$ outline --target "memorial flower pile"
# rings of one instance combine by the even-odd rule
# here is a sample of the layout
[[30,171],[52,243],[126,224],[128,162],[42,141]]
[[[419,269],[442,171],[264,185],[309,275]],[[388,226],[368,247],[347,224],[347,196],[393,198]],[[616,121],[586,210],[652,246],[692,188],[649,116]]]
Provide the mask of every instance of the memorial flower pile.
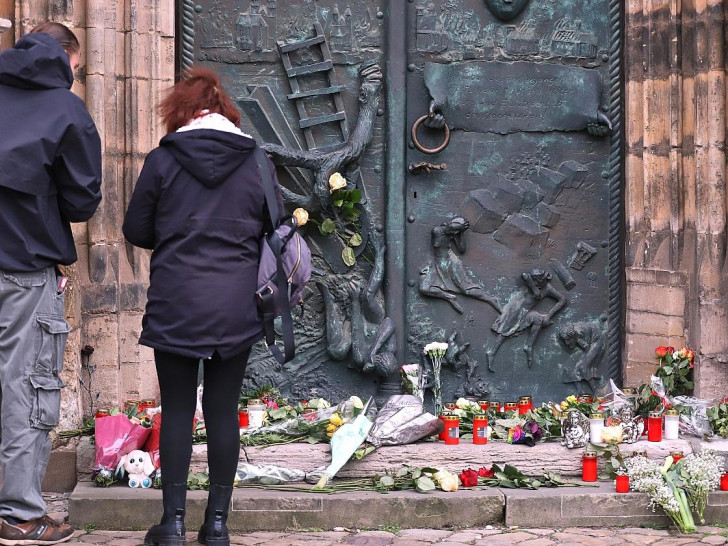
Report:
[[673,396],[678,396],[692,393],[694,384],[689,376],[694,367],[694,360],[695,354],[693,350],[684,347],[678,350],[670,346],[658,346],[655,351],[655,356],[659,361],[659,366],[655,375],[661,379],[665,388],[666,394]]

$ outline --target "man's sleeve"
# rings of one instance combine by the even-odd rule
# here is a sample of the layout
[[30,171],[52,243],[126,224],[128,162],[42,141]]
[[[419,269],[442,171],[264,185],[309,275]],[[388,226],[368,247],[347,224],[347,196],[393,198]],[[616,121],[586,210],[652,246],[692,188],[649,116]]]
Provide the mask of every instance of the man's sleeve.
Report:
[[94,214],[101,200],[101,180],[102,176],[101,145],[99,136],[95,126],[88,113],[84,111],[84,115],[78,122],[70,124],[63,136],[53,166],[53,176],[58,192],[58,205],[63,217],[72,222],[80,222],[88,220]]

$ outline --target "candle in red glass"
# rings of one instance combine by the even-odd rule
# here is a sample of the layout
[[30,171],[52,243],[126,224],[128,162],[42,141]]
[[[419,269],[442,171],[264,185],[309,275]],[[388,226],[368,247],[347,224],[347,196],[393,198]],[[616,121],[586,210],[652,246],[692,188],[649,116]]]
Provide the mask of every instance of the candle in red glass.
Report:
[[648,441],[654,442],[658,442],[662,441],[662,414],[659,412],[650,412],[648,420]]
[[529,411],[533,408],[531,396],[523,396],[519,398],[518,405],[519,415],[523,415]]
[[670,454],[673,459],[673,464],[677,463],[680,459],[684,458],[684,453],[681,451],[672,451]]
[[496,412],[500,412],[502,411],[502,407],[501,402],[497,401],[491,401],[490,404],[490,408],[494,409]]
[[95,413],[95,418],[97,419],[109,416],[110,414],[109,410],[107,409],[97,409]]
[[724,473],[721,477],[720,484],[720,489],[726,491],[728,491],[728,473]]
[[[438,434],[438,439],[443,441],[447,438],[446,437],[447,428],[444,428],[443,431]],[[441,421],[443,421],[443,426],[445,423],[445,417],[450,413],[448,412],[449,413],[444,413],[438,416]]]
[[591,482],[597,481],[597,453],[590,451],[586,451],[583,456],[582,463],[582,481],[586,481]]
[[482,401],[478,401],[477,403],[482,410],[486,411],[488,410],[490,406],[490,402],[486,400],[480,400]]
[[488,437],[487,439],[488,420],[486,416],[478,415],[473,417],[473,444],[487,444]]
[[616,475],[616,493],[628,493],[630,488],[629,481],[629,475]]
[[451,445],[459,444],[459,418],[454,415],[448,415],[444,417],[444,423],[445,427],[444,436],[444,440],[446,444]]
[[246,409],[240,409],[239,412],[239,428],[249,427],[249,421],[248,410]]

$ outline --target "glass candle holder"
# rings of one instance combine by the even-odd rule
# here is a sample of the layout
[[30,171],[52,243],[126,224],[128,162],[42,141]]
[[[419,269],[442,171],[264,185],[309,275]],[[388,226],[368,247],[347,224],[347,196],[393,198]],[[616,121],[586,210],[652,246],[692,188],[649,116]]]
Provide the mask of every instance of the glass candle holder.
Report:
[[590,442],[594,444],[601,443],[602,441],[602,431],[604,427],[604,413],[595,413],[590,415],[589,424],[590,422]]
[[587,451],[583,453],[582,464],[582,481],[589,482],[593,482],[597,481],[597,453],[592,451]]
[[505,405],[504,409],[505,413],[509,413],[510,412],[513,414],[518,414],[518,403],[516,402],[506,402]]
[[582,394],[577,397],[577,402],[582,403],[592,404],[594,401],[593,395],[589,394]]
[[103,409],[97,409],[95,412],[95,418],[97,419],[109,416],[110,415],[110,411],[105,408],[101,408]]
[[502,403],[499,401],[491,401],[490,404],[490,408],[496,411],[497,412],[502,412],[503,410]]
[[241,408],[243,409],[239,409],[239,428],[245,428],[249,426],[249,417],[248,410],[245,408]]
[[625,474],[618,474],[616,477],[616,493],[628,493],[630,489],[629,480],[629,476]]
[[648,441],[654,442],[658,442],[662,441],[662,426],[663,420],[661,412],[650,412],[648,419]]
[[473,417],[473,444],[482,445],[487,444],[488,438],[488,420],[486,416],[477,415]]
[[670,452],[670,455],[673,459],[673,464],[676,464],[680,459],[684,458],[684,454],[682,451],[676,450]]
[[265,404],[261,400],[257,399],[253,399],[248,401],[247,408],[248,411],[249,425],[250,428],[258,428],[263,426],[263,421],[265,409]]
[[445,428],[444,433],[445,437],[444,438],[445,444],[452,445],[459,444],[459,417],[455,415],[447,415],[443,417]]
[[[447,429],[443,428],[443,431],[438,434],[438,439],[443,441],[446,439],[446,435]],[[437,417],[443,422],[443,426],[445,425],[445,417],[449,415],[449,412],[444,412]]]
[[665,411],[664,424],[664,439],[669,440],[677,440],[679,433],[679,414],[678,410],[674,409],[669,409]]
[[525,414],[533,408],[532,400],[531,396],[520,396],[518,403],[518,407],[519,415]]
[[477,401],[478,406],[483,410],[486,411],[490,408],[490,402],[486,400],[479,400],[481,401]]
[[726,491],[728,491],[728,473],[724,473],[721,477],[720,482],[720,489]]

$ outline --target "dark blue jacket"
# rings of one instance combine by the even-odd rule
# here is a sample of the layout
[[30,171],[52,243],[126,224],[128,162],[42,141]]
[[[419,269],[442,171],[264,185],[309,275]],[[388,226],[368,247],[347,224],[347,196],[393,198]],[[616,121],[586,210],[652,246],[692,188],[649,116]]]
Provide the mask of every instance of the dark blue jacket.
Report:
[[[140,343],[159,350],[195,358],[208,358],[216,351],[225,359],[242,352],[262,337],[262,325],[259,319],[255,300],[260,239],[270,226],[261,180],[252,154],[256,145],[254,140],[240,135],[211,129],[196,129],[168,134],[147,157],[131,198],[123,226],[124,235],[132,245],[153,250],[150,265],[150,281]],[[281,206],[280,191],[272,164],[269,160]]]
[[101,199],[101,146],[97,130],[81,99],[71,92],[73,77],[67,54],[57,41],[47,34],[33,33],[22,37],[13,47],[0,53],[0,269],[15,271],[36,271],[55,264],[72,264],[77,258],[69,222],[86,221],[93,215]]

